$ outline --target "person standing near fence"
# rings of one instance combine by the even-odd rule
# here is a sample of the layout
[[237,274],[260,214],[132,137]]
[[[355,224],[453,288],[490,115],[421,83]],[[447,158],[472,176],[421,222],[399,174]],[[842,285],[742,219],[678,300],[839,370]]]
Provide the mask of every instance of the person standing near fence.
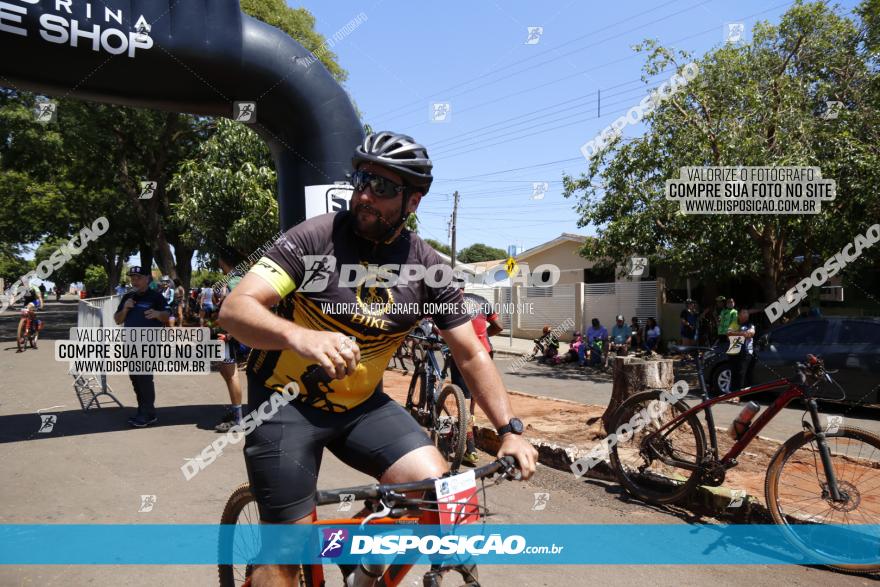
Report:
[[[132,289],[122,297],[114,317],[115,324],[130,328],[163,327],[168,320],[169,314],[166,301],[162,294],[150,287],[152,277],[149,269],[138,266],[132,266],[129,271]],[[129,375],[138,403],[137,414],[127,420],[131,426],[141,428],[154,424],[157,420],[155,412],[155,387],[152,373]]]

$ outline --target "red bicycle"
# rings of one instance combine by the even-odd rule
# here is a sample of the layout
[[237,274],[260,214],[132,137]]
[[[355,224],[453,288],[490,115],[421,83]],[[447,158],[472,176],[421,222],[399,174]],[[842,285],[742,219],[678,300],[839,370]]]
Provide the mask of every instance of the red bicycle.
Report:
[[38,319],[27,311],[22,311],[22,318],[25,324],[20,324],[17,339],[17,352],[23,352],[29,346],[36,349],[39,330],[38,327]]
[[[804,552],[818,554],[828,560],[839,560],[839,553],[819,552],[815,543],[806,544],[794,529],[799,524],[880,525],[880,437],[866,431],[829,422],[827,426],[821,424],[815,392],[821,382],[834,383],[820,358],[808,354],[806,363],[798,363],[798,376],[753,386],[709,399],[704,377],[701,352],[711,350],[707,347],[677,347],[673,351],[692,354],[696,357],[699,381],[703,391],[703,402],[693,407],[681,400],[670,406],[660,401],[660,390],[639,393],[627,399],[612,416],[611,430],[620,431],[610,454],[611,464],[621,485],[632,495],[647,502],[667,505],[685,499],[698,485],[721,486],[726,471],[738,464],[737,459],[750,443],[779,412],[795,399],[804,399],[810,419],[803,422],[803,430],[786,441],[773,456],[768,466],[765,481],[766,503],[774,522],[785,529],[787,537]],[[744,429],[728,453],[719,458],[717,436],[711,406],[733,398],[782,389],[781,395]],[[880,565],[829,565],[840,570],[859,573],[880,573]],[[697,415],[702,411],[708,430],[708,445],[705,430]]]
[[[312,524],[332,527],[344,525],[385,524],[419,524],[436,525],[441,523],[441,512],[453,512],[456,520],[466,517],[483,518],[489,514],[476,495],[470,500],[439,502],[436,496],[434,479],[398,484],[378,484],[317,492],[316,506],[365,501],[364,507],[352,518],[318,520],[316,508],[312,515]],[[259,513],[249,485],[244,484],[235,490],[228,500],[221,518],[221,525],[235,525],[234,535],[219,545],[220,560],[241,559],[253,558],[260,550]],[[374,584],[392,587],[400,584],[413,565],[407,564],[384,566],[382,565],[339,565],[347,584],[352,582],[351,573],[365,573],[367,577],[360,577],[355,584]],[[423,577],[424,587],[439,587],[444,575],[451,572],[458,573],[467,587],[479,587],[476,564],[434,566]],[[516,478],[515,460],[507,456],[465,474],[473,473],[475,480],[483,480],[483,488],[476,493],[485,493],[485,479],[498,474],[498,481]],[[220,564],[219,569],[220,587],[249,587],[252,564]],[[321,587],[325,585],[324,568],[320,565],[301,565],[298,584],[302,587]]]

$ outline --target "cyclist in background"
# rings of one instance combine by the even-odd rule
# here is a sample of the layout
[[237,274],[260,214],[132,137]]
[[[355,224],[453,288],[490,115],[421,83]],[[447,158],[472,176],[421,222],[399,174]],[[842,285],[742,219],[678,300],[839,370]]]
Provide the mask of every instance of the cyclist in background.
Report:
[[[269,249],[224,301],[219,319],[228,332],[254,349],[248,363],[248,409],[255,410],[275,393],[284,393],[293,382],[300,393],[247,436],[244,451],[250,483],[263,523],[311,523],[320,465],[325,447],[348,465],[389,484],[441,477],[449,467],[420,424],[381,389],[386,366],[401,342],[421,318],[426,304],[446,310],[432,316],[475,397],[502,439],[498,456],[513,455],[526,479],[533,475],[538,452],[522,437],[523,423],[515,418],[501,377],[462,309],[462,293],[450,284],[434,286],[422,281],[369,291],[364,281],[355,286],[341,285],[342,269],[364,263],[380,266],[389,263],[434,267],[444,264],[438,253],[404,225],[432,184],[432,165],[425,148],[408,136],[384,131],[368,135],[353,153],[352,193],[349,210],[313,217],[291,228]],[[251,576],[253,587],[297,585],[298,566],[257,565]],[[402,308],[414,308],[406,312],[388,310],[392,302]],[[324,309],[338,306],[347,310],[328,314]],[[375,303],[378,296],[389,303]]]
[[43,305],[43,297],[39,288],[30,281],[25,284],[25,292],[22,301],[22,306],[25,310],[29,304],[33,304],[35,309],[40,309]]
[[17,352],[23,352],[22,343],[27,344],[27,340],[22,341],[26,336],[25,328],[28,320],[31,320],[31,328],[34,333],[34,343],[33,348],[37,348],[36,343],[39,333],[43,326],[42,320],[37,317],[35,303],[30,302],[21,310],[20,319],[17,330]]
[[[484,298],[475,294],[464,293],[464,306],[466,311],[471,317],[471,323],[478,338],[488,353],[490,357],[494,358],[494,352],[491,345],[490,337],[495,336],[503,330],[497,314],[493,311],[490,303]],[[451,381],[462,389],[464,397],[470,400],[469,407],[470,421],[466,435],[466,448],[462,463],[468,466],[475,466],[478,460],[475,444],[473,430],[475,419],[474,413],[475,401],[464,379],[456,365],[454,358],[450,357],[449,365]],[[463,289],[463,279],[457,285]]]

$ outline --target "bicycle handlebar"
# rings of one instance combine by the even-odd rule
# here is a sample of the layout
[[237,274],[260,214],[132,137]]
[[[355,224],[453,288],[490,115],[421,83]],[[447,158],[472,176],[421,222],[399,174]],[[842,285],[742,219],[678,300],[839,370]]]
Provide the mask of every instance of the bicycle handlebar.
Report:
[[[339,504],[343,495],[353,495],[353,500],[376,499],[392,493],[402,493],[414,491],[427,491],[435,489],[435,479],[428,479],[420,481],[396,484],[377,484],[330,490],[319,490],[316,495],[317,505]],[[512,478],[512,471],[516,471],[516,464],[514,458],[510,456],[505,456],[474,470],[475,478],[480,479],[491,476],[502,470],[507,477]]]

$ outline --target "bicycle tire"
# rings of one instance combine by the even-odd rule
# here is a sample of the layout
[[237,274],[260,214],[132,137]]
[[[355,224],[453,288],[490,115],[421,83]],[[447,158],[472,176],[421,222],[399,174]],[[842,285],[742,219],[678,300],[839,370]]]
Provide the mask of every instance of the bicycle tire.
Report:
[[[628,493],[640,500],[656,504],[669,504],[679,502],[695,489],[701,478],[699,470],[675,469],[678,479],[673,480],[668,477],[669,471],[644,473],[650,461],[636,473],[627,471],[626,465],[621,459],[621,451],[628,457],[632,450],[627,447],[621,448],[621,443],[637,439],[638,433],[634,432],[629,439],[614,443],[610,450],[611,467],[619,482]],[[672,433],[679,439],[676,443],[692,451],[694,464],[703,463],[706,447],[705,433],[697,415],[692,415]],[[632,395],[619,406],[612,416],[609,428],[613,431],[619,430],[623,424],[628,424],[635,413],[649,408],[651,402],[660,401],[661,390],[652,390]],[[690,408],[685,402],[680,400],[671,406],[676,417]],[[673,446],[668,437],[663,437],[663,444],[658,446],[668,454],[675,452],[682,453]],[[646,460],[641,443],[645,437],[641,437],[637,443],[639,458]],[[689,427],[693,435],[693,443],[689,441],[690,434],[684,430],[685,425]]]
[[[437,399],[434,406],[434,412],[433,425],[431,431],[431,439],[449,463],[452,471],[457,471],[460,467],[465,453],[467,428],[469,419],[468,410],[462,390],[457,385],[449,384],[444,386]],[[451,395],[454,399],[457,413],[453,414],[446,410],[448,422],[453,428],[450,432],[441,436],[439,428],[441,422],[440,418],[447,405],[447,400]]]
[[[790,529],[798,512],[809,507],[802,504],[807,500],[798,495],[799,509],[786,514],[781,506],[779,482],[786,464],[792,463],[793,468],[797,466],[798,457],[792,458],[802,447],[813,443],[816,437],[812,430],[804,430],[788,439],[776,452],[769,463],[765,480],[765,498],[774,522],[786,529],[785,535],[797,548],[807,553],[816,552],[800,540]],[[830,440],[843,438],[860,441],[873,447],[877,452],[875,459],[880,458],[880,436],[857,428],[841,427],[835,432],[826,432],[825,437]],[[821,497],[821,480],[825,476],[817,449],[812,462],[816,469],[816,477],[819,500],[829,504],[829,510],[843,511],[837,508],[845,508],[853,505],[851,500],[843,505],[831,505],[828,499]],[[825,566],[844,572],[863,575],[880,573],[880,564],[862,565],[847,565],[827,564]],[[835,467],[835,473],[842,481],[846,490],[859,492],[852,481],[861,480],[864,472],[856,479],[854,474],[850,480],[846,480],[845,467]],[[864,495],[858,493],[859,500],[850,511],[854,511],[865,502],[876,503],[876,498],[866,500]],[[880,523],[880,515],[874,515],[874,521],[864,517],[866,512],[859,512],[867,523],[876,524]],[[828,442],[834,459],[835,449],[840,454],[838,442]],[[872,460],[869,468],[876,469],[880,464],[880,460]],[[811,481],[811,477],[797,475],[797,479]],[[797,492],[805,491],[802,487],[796,487]],[[876,483],[877,475],[870,478]],[[862,457],[861,447],[857,459]],[[847,516],[843,514],[842,519],[846,520]]]
[[[222,514],[220,525],[236,525],[239,517],[246,506],[255,501],[248,482],[235,489],[227,501]],[[243,582],[236,583],[235,570],[233,565],[218,564],[219,587],[240,587]],[[312,587],[311,575],[307,572],[309,567],[300,565],[299,582],[299,587]],[[232,544],[225,544],[221,542],[218,546],[218,560],[228,559],[231,554]],[[249,576],[249,565],[245,577]]]

